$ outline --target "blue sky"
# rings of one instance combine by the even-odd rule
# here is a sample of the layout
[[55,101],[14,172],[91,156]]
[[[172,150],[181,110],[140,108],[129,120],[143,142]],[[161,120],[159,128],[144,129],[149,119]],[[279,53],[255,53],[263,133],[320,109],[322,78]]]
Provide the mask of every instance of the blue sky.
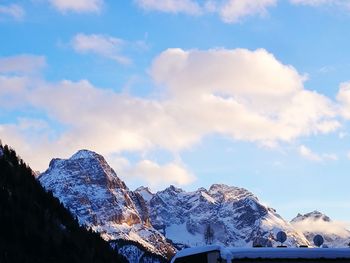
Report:
[[350,67],[349,37],[350,33],[350,5],[348,1],[336,0],[260,0],[254,1],[232,0],[174,0],[160,1],[150,0],[118,1],[96,0],[33,0],[29,1],[0,1],[0,99],[0,139],[14,147],[23,158],[36,170],[44,171],[52,157],[67,158],[79,149],[86,148],[102,153],[130,188],[146,185],[157,191],[172,183],[189,191],[218,182],[247,188],[289,220],[299,212],[305,213],[317,209],[338,220],[349,221],[350,216],[349,171]]

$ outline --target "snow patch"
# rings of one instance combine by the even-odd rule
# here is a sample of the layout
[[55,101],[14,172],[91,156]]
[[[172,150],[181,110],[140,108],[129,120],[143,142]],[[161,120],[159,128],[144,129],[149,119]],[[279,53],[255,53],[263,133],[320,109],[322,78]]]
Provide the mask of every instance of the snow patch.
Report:
[[180,243],[185,244],[192,247],[194,246],[203,245],[204,243],[204,235],[199,233],[197,233],[194,235],[188,232],[186,225],[186,223],[182,223],[184,224],[174,224],[167,227],[166,228],[165,233],[166,231],[166,237],[171,240],[175,243]]
[[203,191],[201,192],[201,196],[205,198],[208,202],[215,204],[216,202],[216,200],[209,195]]
[[95,158],[99,156],[98,154],[92,151],[88,150],[87,150],[83,149],[85,150],[80,150],[71,157],[70,159],[73,160],[88,158]]
[[148,187],[140,187],[136,189],[135,192],[139,193],[143,198],[146,202],[149,202],[152,198],[154,195],[150,190]]

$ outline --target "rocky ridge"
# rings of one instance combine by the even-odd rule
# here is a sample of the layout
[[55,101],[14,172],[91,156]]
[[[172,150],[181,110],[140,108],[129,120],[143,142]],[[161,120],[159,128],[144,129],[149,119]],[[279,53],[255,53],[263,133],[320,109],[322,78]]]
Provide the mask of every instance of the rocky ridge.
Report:
[[[246,189],[220,184],[214,184],[208,189],[203,188],[190,192],[171,186],[162,191],[153,194],[148,187],[141,187],[132,192],[108,164],[102,156],[94,152],[86,150],[81,150],[68,159],[53,159],[50,163],[49,168],[39,176],[39,181],[47,190],[51,190],[72,213],[78,217],[80,223],[100,233],[102,237],[112,243],[116,240],[130,240],[140,244],[149,251],[165,256],[169,256],[179,248],[190,246],[204,245],[207,240],[203,237],[206,230],[209,226],[214,233],[211,242],[228,246],[276,245],[275,237],[278,231],[284,230],[288,235],[287,246],[310,245],[310,236],[295,229],[295,219],[290,223],[285,220],[272,208],[261,203],[258,198]],[[327,216],[321,219],[328,221]]]
[[114,171],[107,163],[101,155],[87,150],[81,150],[68,159],[53,159],[50,163],[48,170],[41,174],[38,179],[45,188],[53,193],[77,217],[80,223],[85,225],[95,231],[99,232],[104,239],[108,241],[122,239],[136,241],[150,251],[164,256],[174,253],[173,247],[165,240],[164,236],[151,226],[149,218],[148,208],[142,196],[136,192],[130,191],[122,180],[119,179]]
[[280,230],[287,231],[288,237],[286,244],[293,246],[304,244],[308,245],[309,243],[303,235],[294,230],[292,225],[277,214],[275,210],[260,203],[258,199],[250,192],[243,188],[233,187],[222,184],[214,184],[209,189],[201,188],[193,192],[186,192],[181,189],[171,186],[166,189],[155,194],[150,198],[150,192],[145,190],[144,188],[136,190],[141,196],[146,196],[149,201],[146,201],[149,207],[151,222],[153,226],[167,238],[179,246],[191,246],[204,245],[206,241],[203,234],[208,226],[213,230],[213,243],[229,246],[244,246],[261,245],[265,246],[270,241],[273,246],[276,242],[273,238]]

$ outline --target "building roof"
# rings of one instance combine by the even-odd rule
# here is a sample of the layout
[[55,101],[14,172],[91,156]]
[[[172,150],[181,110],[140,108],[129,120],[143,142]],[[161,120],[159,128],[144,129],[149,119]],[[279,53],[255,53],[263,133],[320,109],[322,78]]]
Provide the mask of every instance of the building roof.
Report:
[[211,252],[216,251],[220,252],[222,258],[228,260],[244,258],[258,259],[256,258],[295,259],[299,258],[306,259],[312,259],[323,258],[327,259],[344,258],[350,258],[350,248],[234,248],[224,247],[216,245],[210,245],[212,246],[207,246],[190,248],[184,249],[178,252],[171,262],[173,263],[176,258],[185,257],[192,255]]

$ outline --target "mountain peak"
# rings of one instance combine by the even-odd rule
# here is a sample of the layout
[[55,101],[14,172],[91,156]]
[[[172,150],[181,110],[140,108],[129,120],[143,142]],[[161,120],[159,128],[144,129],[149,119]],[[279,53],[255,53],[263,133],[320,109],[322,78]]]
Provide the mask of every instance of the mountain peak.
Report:
[[93,151],[85,149],[81,149],[83,150],[80,150],[74,154],[72,155],[70,159],[73,160],[89,158],[98,158],[102,157],[103,158],[102,156]]
[[137,188],[134,192],[139,193],[147,203],[148,202],[152,199],[153,195],[154,197],[154,193],[152,193],[152,191],[148,188],[150,187],[147,187],[141,186]]
[[290,221],[292,222],[298,222],[306,220],[321,220],[327,222],[331,222],[331,220],[328,216],[317,210],[314,210],[314,211],[304,214],[303,215],[299,213],[298,214],[295,218]]
[[[162,255],[166,255],[167,251],[173,254],[173,248],[158,231],[153,228],[150,224],[148,208],[142,195],[138,195],[128,189],[125,184],[117,175],[102,156],[92,151],[86,150],[80,150],[68,159],[53,159],[48,170],[41,174],[39,178],[40,183],[48,190],[51,190],[72,213],[78,217],[80,223],[85,225],[93,230],[101,233],[102,237],[108,241],[123,239],[131,240],[139,243],[150,251]],[[145,192],[148,188],[142,188]]]
[[180,188],[175,187],[174,185],[171,185],[164,190],[165,191],[169,191],[179,193],[184,191]]
[[209,188],[209,192],[230,192],[239,190],[243,190],[247,191],[244,189],[233,186],[231,186],[224,184],[214,184]]
[[233,186],[229,186],[225,184],[213,184],[209,189],[208,193],[211,195],[216,196],[220,196],[225,199],[230,200],[238,200],[242,199],[251,198],[250,197],[258,201],[258,200],[252,193],[247,190],[246,189]]

